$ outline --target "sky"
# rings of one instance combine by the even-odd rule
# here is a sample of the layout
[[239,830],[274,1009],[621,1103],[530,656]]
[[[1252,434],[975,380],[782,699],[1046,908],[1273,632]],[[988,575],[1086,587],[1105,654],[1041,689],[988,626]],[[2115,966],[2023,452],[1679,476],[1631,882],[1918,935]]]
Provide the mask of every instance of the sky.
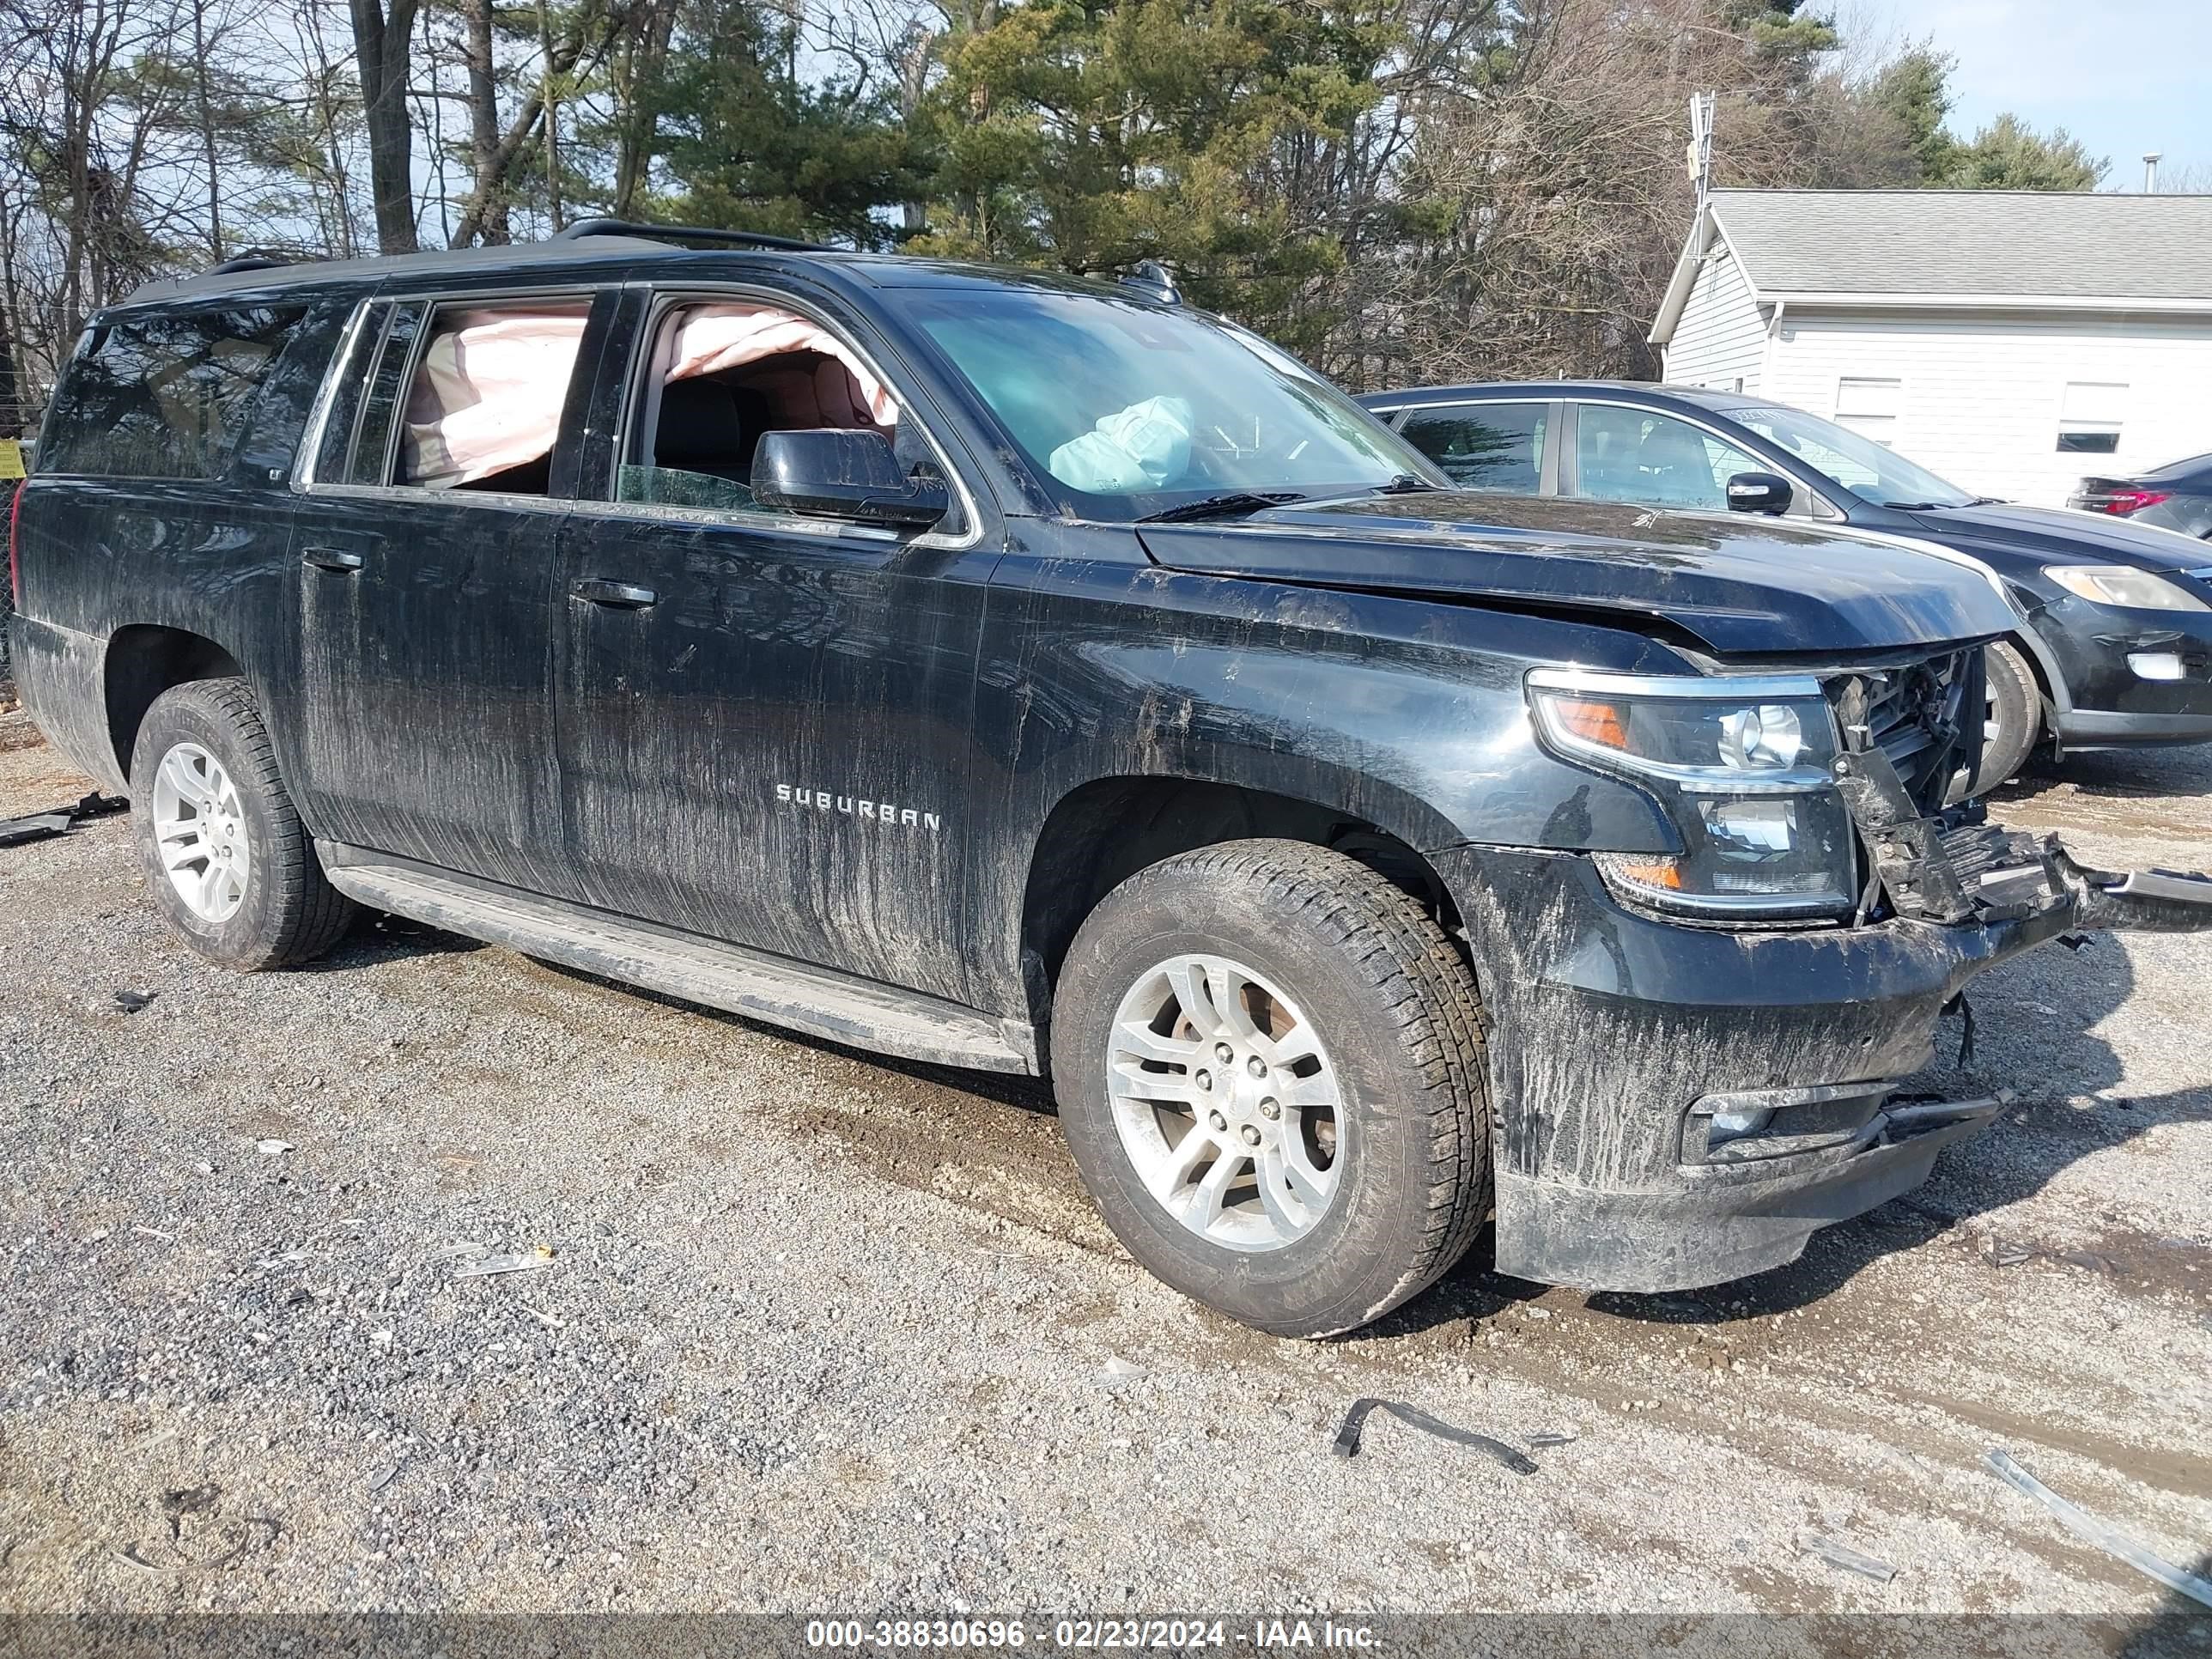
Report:
[[2141,189],[2144,151],[2163,151],[2160,170],[2169,182],[2181,168],[2194,167],[2197,188],[2212,192],[2212,3],[2205,0],[1892,0],[1887,4],[1837,8],[1846,14],[1871,12],[1878,31],[1903,39],[1928,38],[1958,61],[1950,82],[1957,102],[1949,118],[1953,131],[1964,137],[2004,110],[2012,110],[2040,131],[2063,125],[2092,152],[2112,161],[2105,188]]

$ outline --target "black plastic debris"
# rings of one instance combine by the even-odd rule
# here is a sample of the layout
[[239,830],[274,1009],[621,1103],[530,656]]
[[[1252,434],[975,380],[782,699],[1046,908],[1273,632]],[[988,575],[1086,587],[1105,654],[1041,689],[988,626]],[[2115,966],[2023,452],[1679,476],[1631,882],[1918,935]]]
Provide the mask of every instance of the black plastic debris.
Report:
[[1962,1034],[1956,1064],[1962,1067],[1971,1065],[1974,1056],[1976,1036],[1976,1018],[1971,1004],[1964,992],[1960,992],[1943,1006],[1940,1014],[1947,1017],[1954,1013],[1961,1017]]
[[125,1014],[135,1014],[149,1006],[159,994],[153,992],[141,993],[126,989],[117,989],[113,994],[113,1000],[117,1007]]
[[2059,935],[2058,942],[2070,951],[2078,952],[2093,943],[2093,936],[2081,933],[2069,933]]
[[1352,1404],[1331,1449],[1340,1457],[1351,1458],[1359,1454],[1363,1428],[1368,1415],[1379,1409],[1414,1427],[1450,1442],[1480,1452],[1510,1471],[1522,1475],[1537,1474],[1540,1467],[1521,1452],[1498,1440],[1449,1425],[1404,1402],[1364,1396]]
[[66,833],[76,821],[105,816],[128,809],[127,799],[103,795],[94,790],[67,807],[0,821],[0,848],[49,838]]
[[68,812],[49,812],[0,821],[0,847],[12,846],[62,835],[70,828],[73,819]]

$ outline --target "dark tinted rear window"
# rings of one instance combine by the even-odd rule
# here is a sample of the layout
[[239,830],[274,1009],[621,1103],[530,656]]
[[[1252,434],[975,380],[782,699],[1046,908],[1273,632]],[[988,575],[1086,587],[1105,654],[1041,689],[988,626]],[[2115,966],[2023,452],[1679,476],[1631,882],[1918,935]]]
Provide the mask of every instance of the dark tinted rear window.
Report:
[[42,431],[40,471],[116,477],[206,479],[221,476],[239,444],[255,394],[292,330],[305,316],[305,307],[246,307],[201,313],[134,317],[96,328],[62,378]]
[[1540,487],[1549,405],[1534,402],[1418,408],[1409,413],[1401,428],[1402,435],[1437,464],[1452,481],[1464,488],[1516,493],[1535,493]]

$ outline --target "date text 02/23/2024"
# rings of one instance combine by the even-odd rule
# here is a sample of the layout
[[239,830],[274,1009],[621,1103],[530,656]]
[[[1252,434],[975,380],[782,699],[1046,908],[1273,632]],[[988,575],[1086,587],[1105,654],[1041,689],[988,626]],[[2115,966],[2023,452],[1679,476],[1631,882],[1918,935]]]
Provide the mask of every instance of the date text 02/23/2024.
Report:
[[809,1647],[854,1650],[993,1649],[1113,1650],[1128,1651],[1206,1650],[1239,1648],[1257,1651],[1368,1650],[1377,1645],[1370,1626],[1322,1620],[1261,1618],[1234,1623],[1224,1619],[1066,1618],[1033,1626],[1023,1620],[820,1620],[809,1621],[805,1633]]

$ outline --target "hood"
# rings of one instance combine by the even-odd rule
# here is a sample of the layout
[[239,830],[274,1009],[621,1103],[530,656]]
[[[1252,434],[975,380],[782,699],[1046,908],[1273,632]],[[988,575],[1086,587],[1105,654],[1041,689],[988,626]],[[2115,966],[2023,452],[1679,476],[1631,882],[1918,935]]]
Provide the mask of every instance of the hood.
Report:
[[2212,564],[2212,552],[2203,543],[2188,536],[2107,515],[2079,511],[1995,503],[1914,514],[1929,539],[1979,549],[2004,549],[2041,562],[2124,564],[2162,574],[2201,569]]
[[1610,611],[1626,620],[1656,615],[1693,635],[1717,654],[1845,653],[1953,642],[2007,632],[2017,618],[1986,579],[1938,556],[1883,540],[1742,514],[1679,513],[1545,498],[1437,492],[1273,508],[1243,520],[1139,526],[1141,541],[1155,562],[1176,570],[1335,587],[1466,598],[1560,611]]

